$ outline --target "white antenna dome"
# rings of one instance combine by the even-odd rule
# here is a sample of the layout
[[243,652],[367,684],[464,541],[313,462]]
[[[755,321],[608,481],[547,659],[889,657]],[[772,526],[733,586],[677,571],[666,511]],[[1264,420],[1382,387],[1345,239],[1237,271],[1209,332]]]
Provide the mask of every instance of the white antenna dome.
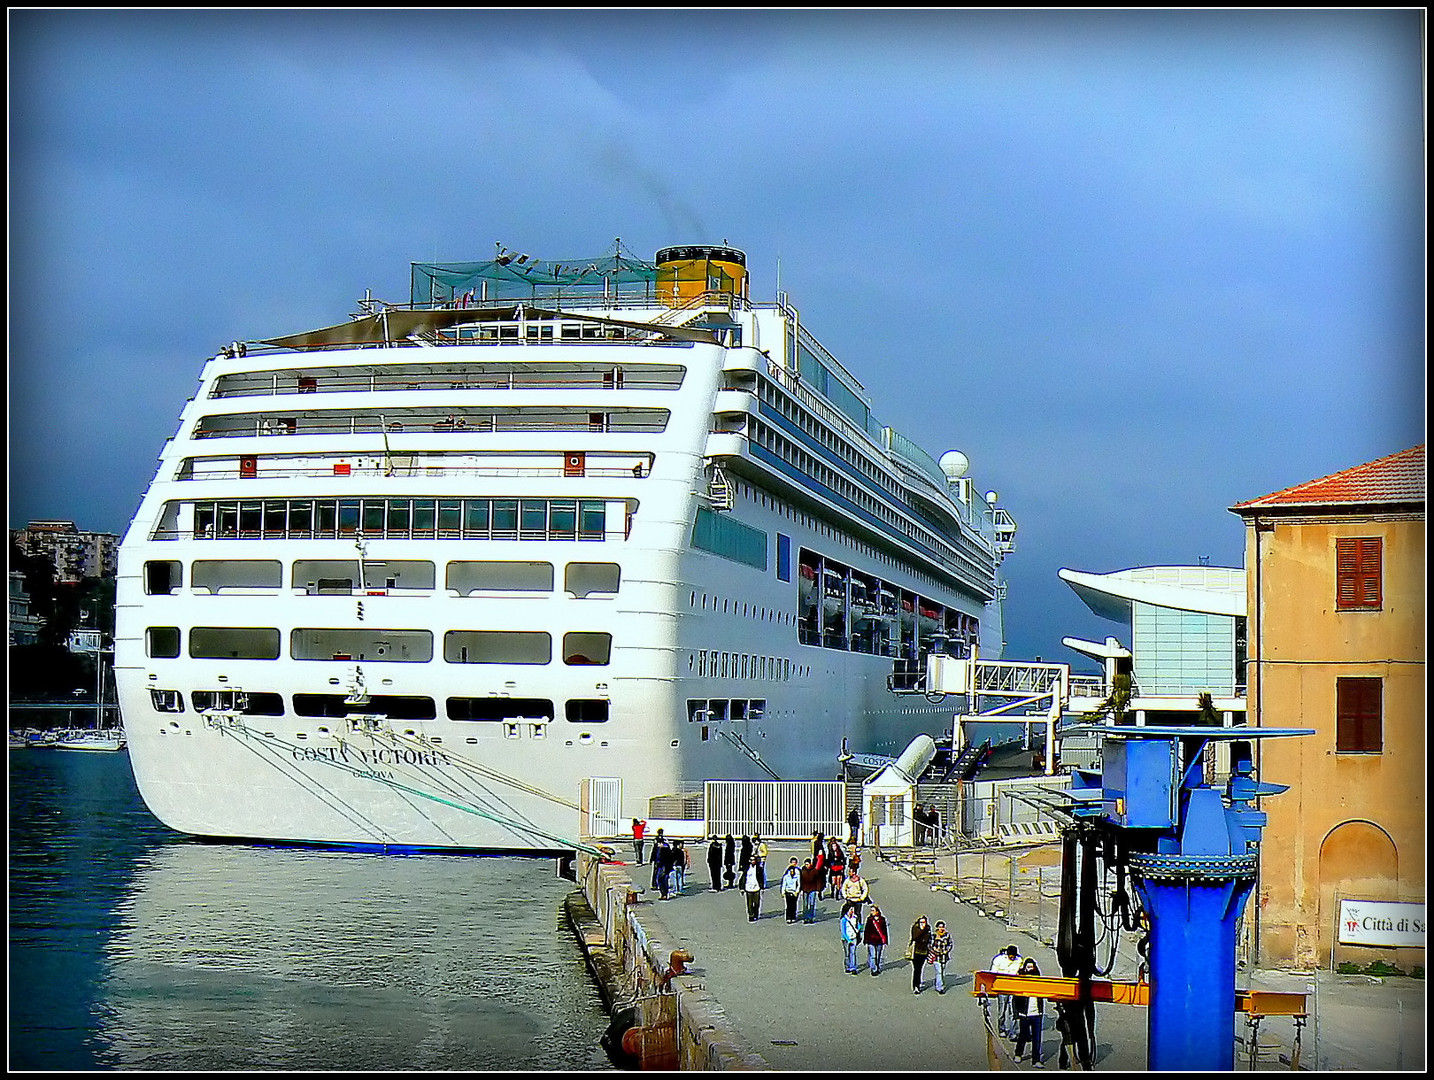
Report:
[[948,480],[955,480],[965,475],[969,467],[969,460],[963,452],[953,450],[943,454],[939,461],[940,467]]

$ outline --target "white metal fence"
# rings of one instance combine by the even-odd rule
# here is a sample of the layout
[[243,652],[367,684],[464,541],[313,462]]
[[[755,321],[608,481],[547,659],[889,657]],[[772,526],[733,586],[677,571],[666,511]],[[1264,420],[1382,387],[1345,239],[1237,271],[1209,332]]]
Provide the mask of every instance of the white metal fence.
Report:
[[712,780],[705,783],[705,830],[707,835],[754,834],[773,839],[803,839],[818,831],[828,834],[841,833],[846,826],[845,785],[839,781],[736,781]]

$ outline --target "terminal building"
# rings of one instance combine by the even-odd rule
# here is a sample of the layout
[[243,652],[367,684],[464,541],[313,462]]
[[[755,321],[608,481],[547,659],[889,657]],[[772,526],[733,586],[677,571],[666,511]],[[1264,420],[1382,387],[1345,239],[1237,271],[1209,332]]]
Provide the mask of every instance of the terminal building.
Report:
[[[1137,725],[1191,724],[1201,709],[1199,695],[1208,693],[1225,726],[1244,722],[1246,710],[1246,581],[1242,569],[1204,566],[1150,566],[1100,574],[1061,569],[1059,575],[1095,614],[1121,624],[1128,634],[1128,646],[1111,636],[1098,643],[1071,637],[1062,638],[1064,645],[1101,663],[1104,677],[1094,692],[1107,694],[1119,675],[1131,676],[1131,698],[1127,708]],[[1081,684],[1073,681],[1072,712],[1089,713],[1092,703],[1079,699]]]

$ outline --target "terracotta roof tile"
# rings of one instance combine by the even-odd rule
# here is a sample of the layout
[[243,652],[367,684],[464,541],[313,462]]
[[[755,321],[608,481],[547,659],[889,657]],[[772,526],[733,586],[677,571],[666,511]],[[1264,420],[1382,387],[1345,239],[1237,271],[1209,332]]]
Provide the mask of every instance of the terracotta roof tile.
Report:
[[1323,477],[1305,482],[1266,496],[1237,504],[1232,510],[1267,507],[1426,502],[1425,445],[1409,449]]

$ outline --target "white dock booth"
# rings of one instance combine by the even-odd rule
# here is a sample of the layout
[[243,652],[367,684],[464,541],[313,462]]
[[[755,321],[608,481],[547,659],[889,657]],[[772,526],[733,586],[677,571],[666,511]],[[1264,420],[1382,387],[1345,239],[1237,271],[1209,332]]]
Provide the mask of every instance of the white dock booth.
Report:
[[921,734],[916,737],[896,760],[885,766],[863,783],[862,790],[863,817],[868,842],[877,847],[913,847],[915,842],[913,820],[910,814],[915,805],[916,783],[935,757],[937,745],[929,735]]

